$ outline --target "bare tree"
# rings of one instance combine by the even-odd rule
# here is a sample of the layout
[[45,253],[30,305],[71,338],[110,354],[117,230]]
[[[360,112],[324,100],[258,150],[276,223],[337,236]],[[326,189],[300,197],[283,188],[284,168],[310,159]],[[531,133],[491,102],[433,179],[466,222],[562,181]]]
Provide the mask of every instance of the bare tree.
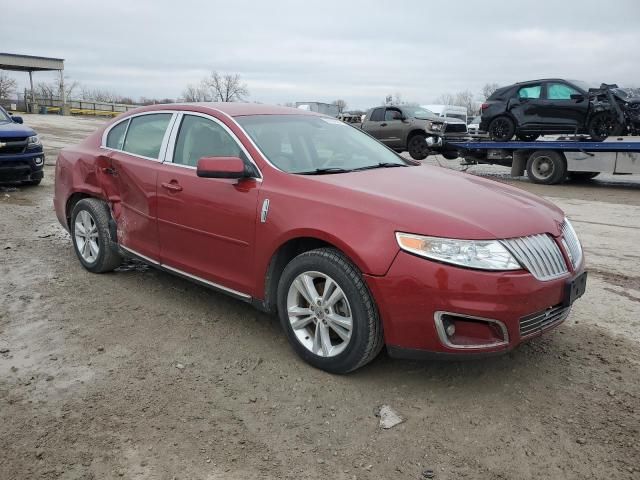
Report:
[[339,100],[335,100],[331,103],[336,106],[337,106],[339,113],[341,113],[345,111],[347,106],[347,102],[346,101],[342,99],[337,99]]
[[499,87],[500,86],[496,83],[486,83],[482,88],[482,94],[484,98],[485,99],[486,99],[492,95]]
[[0,72],[0,98],[6,99],[10,97],[16,91],[17,85],[16,81],[3,72]]
[[209,88],[213,98],[215,101],[228,102],[243,101],[249,94],[248,88],[246,84],[242,82],[239,74],[221,74],[214,70],[209,77],[204,81]]
[[479,104],[475,101],[473,92],[466,90],[456,94],[454,101],[454,105],[462,106],[467,109],[467,114],[471,116],[477,114],[479,109]]
[[62,99],[63,95],[63,88],[65,98],[69,99],[76,90],[81,87],[77,81],[69,81],[68,77],[64,77],[63,71],[58,71],[56,77],[56,79],[49,83],[41,82],[37,83],[34,89],[37,96],[42,98],[46,98],[51,100],[56,99]]
[[455,95],[454,95],[450,93],[444,93],[437,97],[434,101],[434,103],[438,104],[447,105],[454,105],[455,99]]
[[189,84],[185,89],[182,94],[182,96],[185,102],[201,102],[212,101],[212,97],[208,87],[204,81],[197,85]]

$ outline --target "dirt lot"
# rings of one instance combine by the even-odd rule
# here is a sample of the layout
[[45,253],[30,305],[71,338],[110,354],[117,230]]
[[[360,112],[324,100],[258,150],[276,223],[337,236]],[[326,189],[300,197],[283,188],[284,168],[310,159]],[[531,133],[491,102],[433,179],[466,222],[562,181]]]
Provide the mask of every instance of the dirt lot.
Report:
[[[554,332],[503,357],[479,361],[417,363],[393,360],[383,354],[367,367],[347,376],[333,376],[313,369],[300,361],[288,346],[276,319],[262,314],[247,305],[140,264],[130,263],[113,274],[94,275],[83,270],[74,255],[68,235],[57,223],[52,208],[52,174],[56,150],[95,129],[100,120],[31,116],[25,119],[42,133],[48,154],[45,182],[39,187],[0,188],[0,442],[0,479],[60,478],[223,479],[269,478],[308,479],[420,479],[428,468],[440,479],[640,479],[640,196],[639,179],[605,177],[590,184],[542,187],[507,178],[504,169],[482,166],[469,170],[546,196],[567,211],[584,243],[591,274],[586,296],[576,303],[568,320]],[[407,420],[391,430],[380,430],[375,413],[381,404],[389,404]],[[454,168],[458,163],[429,159]]]

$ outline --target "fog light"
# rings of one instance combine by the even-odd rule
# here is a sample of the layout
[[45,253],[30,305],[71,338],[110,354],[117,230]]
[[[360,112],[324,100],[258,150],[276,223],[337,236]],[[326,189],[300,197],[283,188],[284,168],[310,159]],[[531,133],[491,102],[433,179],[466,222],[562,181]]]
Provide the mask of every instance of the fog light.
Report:
[[449,323],[446,327],[445,329],[447,336],[451,337],[452,336],[455,334],[455,325],[451,323]]
[[44,159],[41,157],[36,157],[34,160],[36,165],[39,166],[43,164],[44,163]]

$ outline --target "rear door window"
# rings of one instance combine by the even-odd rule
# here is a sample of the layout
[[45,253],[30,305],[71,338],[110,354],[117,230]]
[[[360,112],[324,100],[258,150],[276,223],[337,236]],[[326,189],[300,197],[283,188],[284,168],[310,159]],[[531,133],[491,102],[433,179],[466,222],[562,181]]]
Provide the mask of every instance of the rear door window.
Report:
[[111,129],[107,135],[106,146],[113,149],[122,150],[124,142],[125,134],[130,120],[127,120],[120,123]]
[[172,113],[160,113],[137,116],[131,119],[122,150],[137,155],[157,160],[162,146],[162,142],[169,123],[172,117]]
[[547,99],[552,100],[571,100],[571,95],[580,93],[575,89],[566,84],[562,83],[549,83],[547,87]]
[[384,109],[382,108],[377,108],[372,111],[370,118],[370,121],[373,121],[380,122],[384,120]]
[[521,87],[518,91],[518,97],[521,99],[539,99],[541,96],[542,87],[539,83],[538,85],[530,85],[525,87]]

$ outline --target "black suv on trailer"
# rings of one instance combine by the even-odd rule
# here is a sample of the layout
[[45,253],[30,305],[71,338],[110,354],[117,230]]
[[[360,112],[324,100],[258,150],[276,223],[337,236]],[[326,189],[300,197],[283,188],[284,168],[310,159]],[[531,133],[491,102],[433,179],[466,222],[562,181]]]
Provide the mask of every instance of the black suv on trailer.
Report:
[[543,79],[514,84],[497,90],[482,104],[480,129],[487,131],[492,140],[501,141],[509,141],[515,136],[522,141],[534,141],[538,136],[548,134],[588,134],[595,140],[603,140],[610,135],[620,135],[623,130],[623,123],[618,121],[615,106],[610,103],[606,85],[595,87],[581,81],[558,79]]
[[0,106],[0,182],[12,182],[21,181],[28,184],[38,185],[43,177],[43,170],[45,158],[42,144],[36,132],[24,125],[21,117],[10,115]]

